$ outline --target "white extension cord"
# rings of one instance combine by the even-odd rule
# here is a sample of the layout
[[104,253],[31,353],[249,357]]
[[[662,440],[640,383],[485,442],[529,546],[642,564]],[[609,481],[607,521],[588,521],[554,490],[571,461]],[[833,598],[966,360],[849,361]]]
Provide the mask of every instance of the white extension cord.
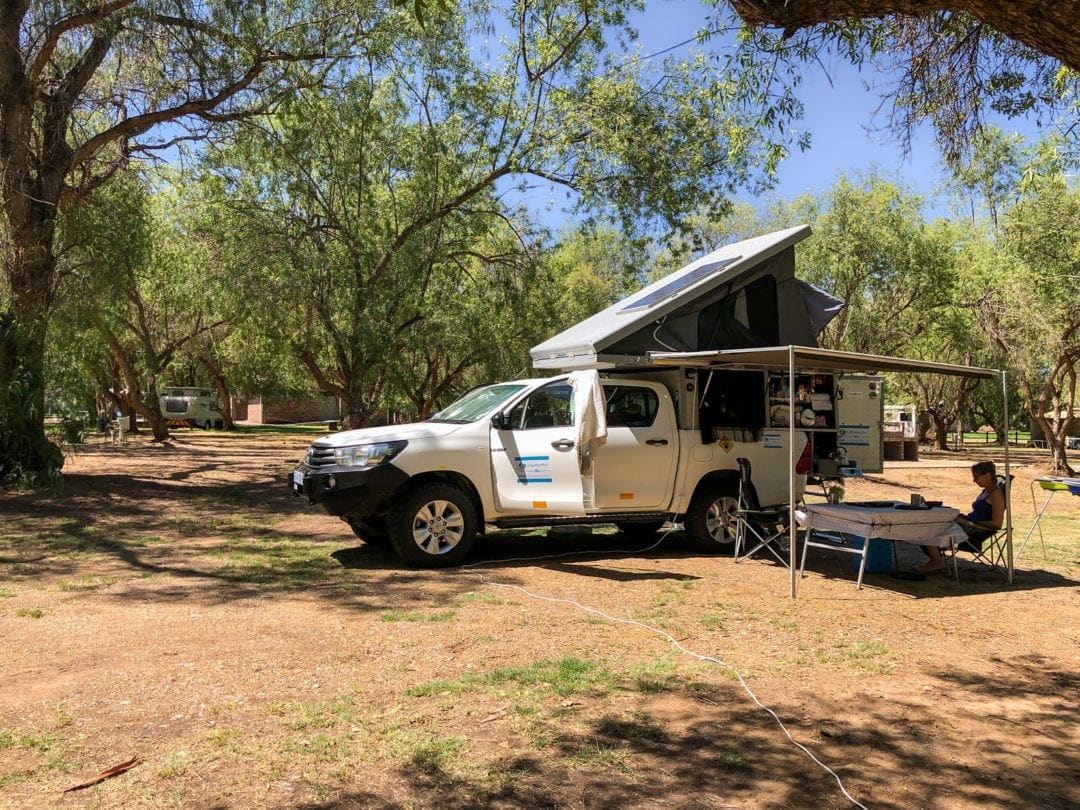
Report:
[[640,555],[658,547],[673,529],[669,528],[659,533],[657,541],[643,548],[635,550],[587,550],[529,557],[512,558],[494,561],[484,561],[462,565],[460,571],[478,576],[484,585],[519,591],[531,598],[546,602],[567,604],[594,615],[615,623],[630,625],[637,627],[666,639],[671,645],[688,657],[722,666],[734,673],[745,692],[756,705],[771,716],[789,741],[834,778],[842,794],[854,805],[862,810],[868,809],[848,792],[838,774],[822,761],[805,745],[797,741],[774,710],[763,704],[750,688],[740,672],[732,665],[718,658],[697,653],[688,649],[668,633],[658,628],[634,620],[617,617],[567,598],[546,596],[532,592],[523,587],[488,579],[482,572],[470,570],[480,566],[554,559],[565,557],[598,554],[617,554]]

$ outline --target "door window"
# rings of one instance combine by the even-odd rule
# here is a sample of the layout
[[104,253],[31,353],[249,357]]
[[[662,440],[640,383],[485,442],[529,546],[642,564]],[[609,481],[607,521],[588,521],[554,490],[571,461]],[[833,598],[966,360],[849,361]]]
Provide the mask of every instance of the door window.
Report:
[[545,386],[535,391],[514,407],[510,413],[511,429],[522,430],[558,426],[568,426],[573,424],[572,401],[572,387],[565,381]]
[[609,426],[622,426],[634,428],[649,427],[654,423],[659,405],[659,400],[655,392],[650,389],[635,387],[620,386],[604,390],[607,395],[606,418]]

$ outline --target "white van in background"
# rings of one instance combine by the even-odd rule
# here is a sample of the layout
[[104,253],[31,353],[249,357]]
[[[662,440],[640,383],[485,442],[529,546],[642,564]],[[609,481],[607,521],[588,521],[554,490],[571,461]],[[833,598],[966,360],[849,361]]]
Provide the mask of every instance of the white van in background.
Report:
[[171,426],[184,425],[191,427],[222,429],[224,424],[220,405],[213,391],[209,389],[192,387],[172,387],[161,393],[159,399],[162,414]]

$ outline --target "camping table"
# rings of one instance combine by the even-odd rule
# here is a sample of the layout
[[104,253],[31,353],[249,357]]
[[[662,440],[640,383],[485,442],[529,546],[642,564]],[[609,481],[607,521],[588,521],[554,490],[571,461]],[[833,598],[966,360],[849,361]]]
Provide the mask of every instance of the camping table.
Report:
[[[1044,560],[1046,556],[1044,541],[1039,523],[1053,497],[1057,492],[1066,491],[1075,496],[1080,496],[1080,478],[1071,478],[1043,476],[1033,478],[1030,484],[1033,508],[1037,510],[1032,523],[1014,556],[1014,560],[1020,556],[1033,532],[1039,527],[1040,540],[1043,550]],[[1048,494],[1040,509],[1037,505],[1035,493],[1036,484]]]
[[[807,530],[799,576],[803,575],[808,547],[829,548],[861,556],[856,589],[861,587],[871,538],[912,543],[954,549],[956,543],[967,539],[964,531],[952,521],[959,515],[959,510],[949,507],[915,508],[897,501],[877,501],[833,504],[809,504],[796,511],[796,517]],[[825,539],[829,533],[853,535],[864,539],[861,549],[829,542]],[[821,540],[814,541],[815,534],[823,536]]]

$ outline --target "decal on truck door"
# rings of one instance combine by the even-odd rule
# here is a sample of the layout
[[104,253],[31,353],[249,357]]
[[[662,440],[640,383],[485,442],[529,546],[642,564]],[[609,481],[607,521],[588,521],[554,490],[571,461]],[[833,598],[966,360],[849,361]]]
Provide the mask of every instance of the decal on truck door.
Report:
[[524,513],[546,513],[566,515],[585,515],[584,496],[572,402],[573,389],[563,378],[539,387],[517,402],[508,413],[508,426],[493,427],[490,436],[492,472],[497,510],[505,514]]
[[551,460],[549,456],[515,456],[514,465],[517,471],[517,482],[523,484],[553,483]]

